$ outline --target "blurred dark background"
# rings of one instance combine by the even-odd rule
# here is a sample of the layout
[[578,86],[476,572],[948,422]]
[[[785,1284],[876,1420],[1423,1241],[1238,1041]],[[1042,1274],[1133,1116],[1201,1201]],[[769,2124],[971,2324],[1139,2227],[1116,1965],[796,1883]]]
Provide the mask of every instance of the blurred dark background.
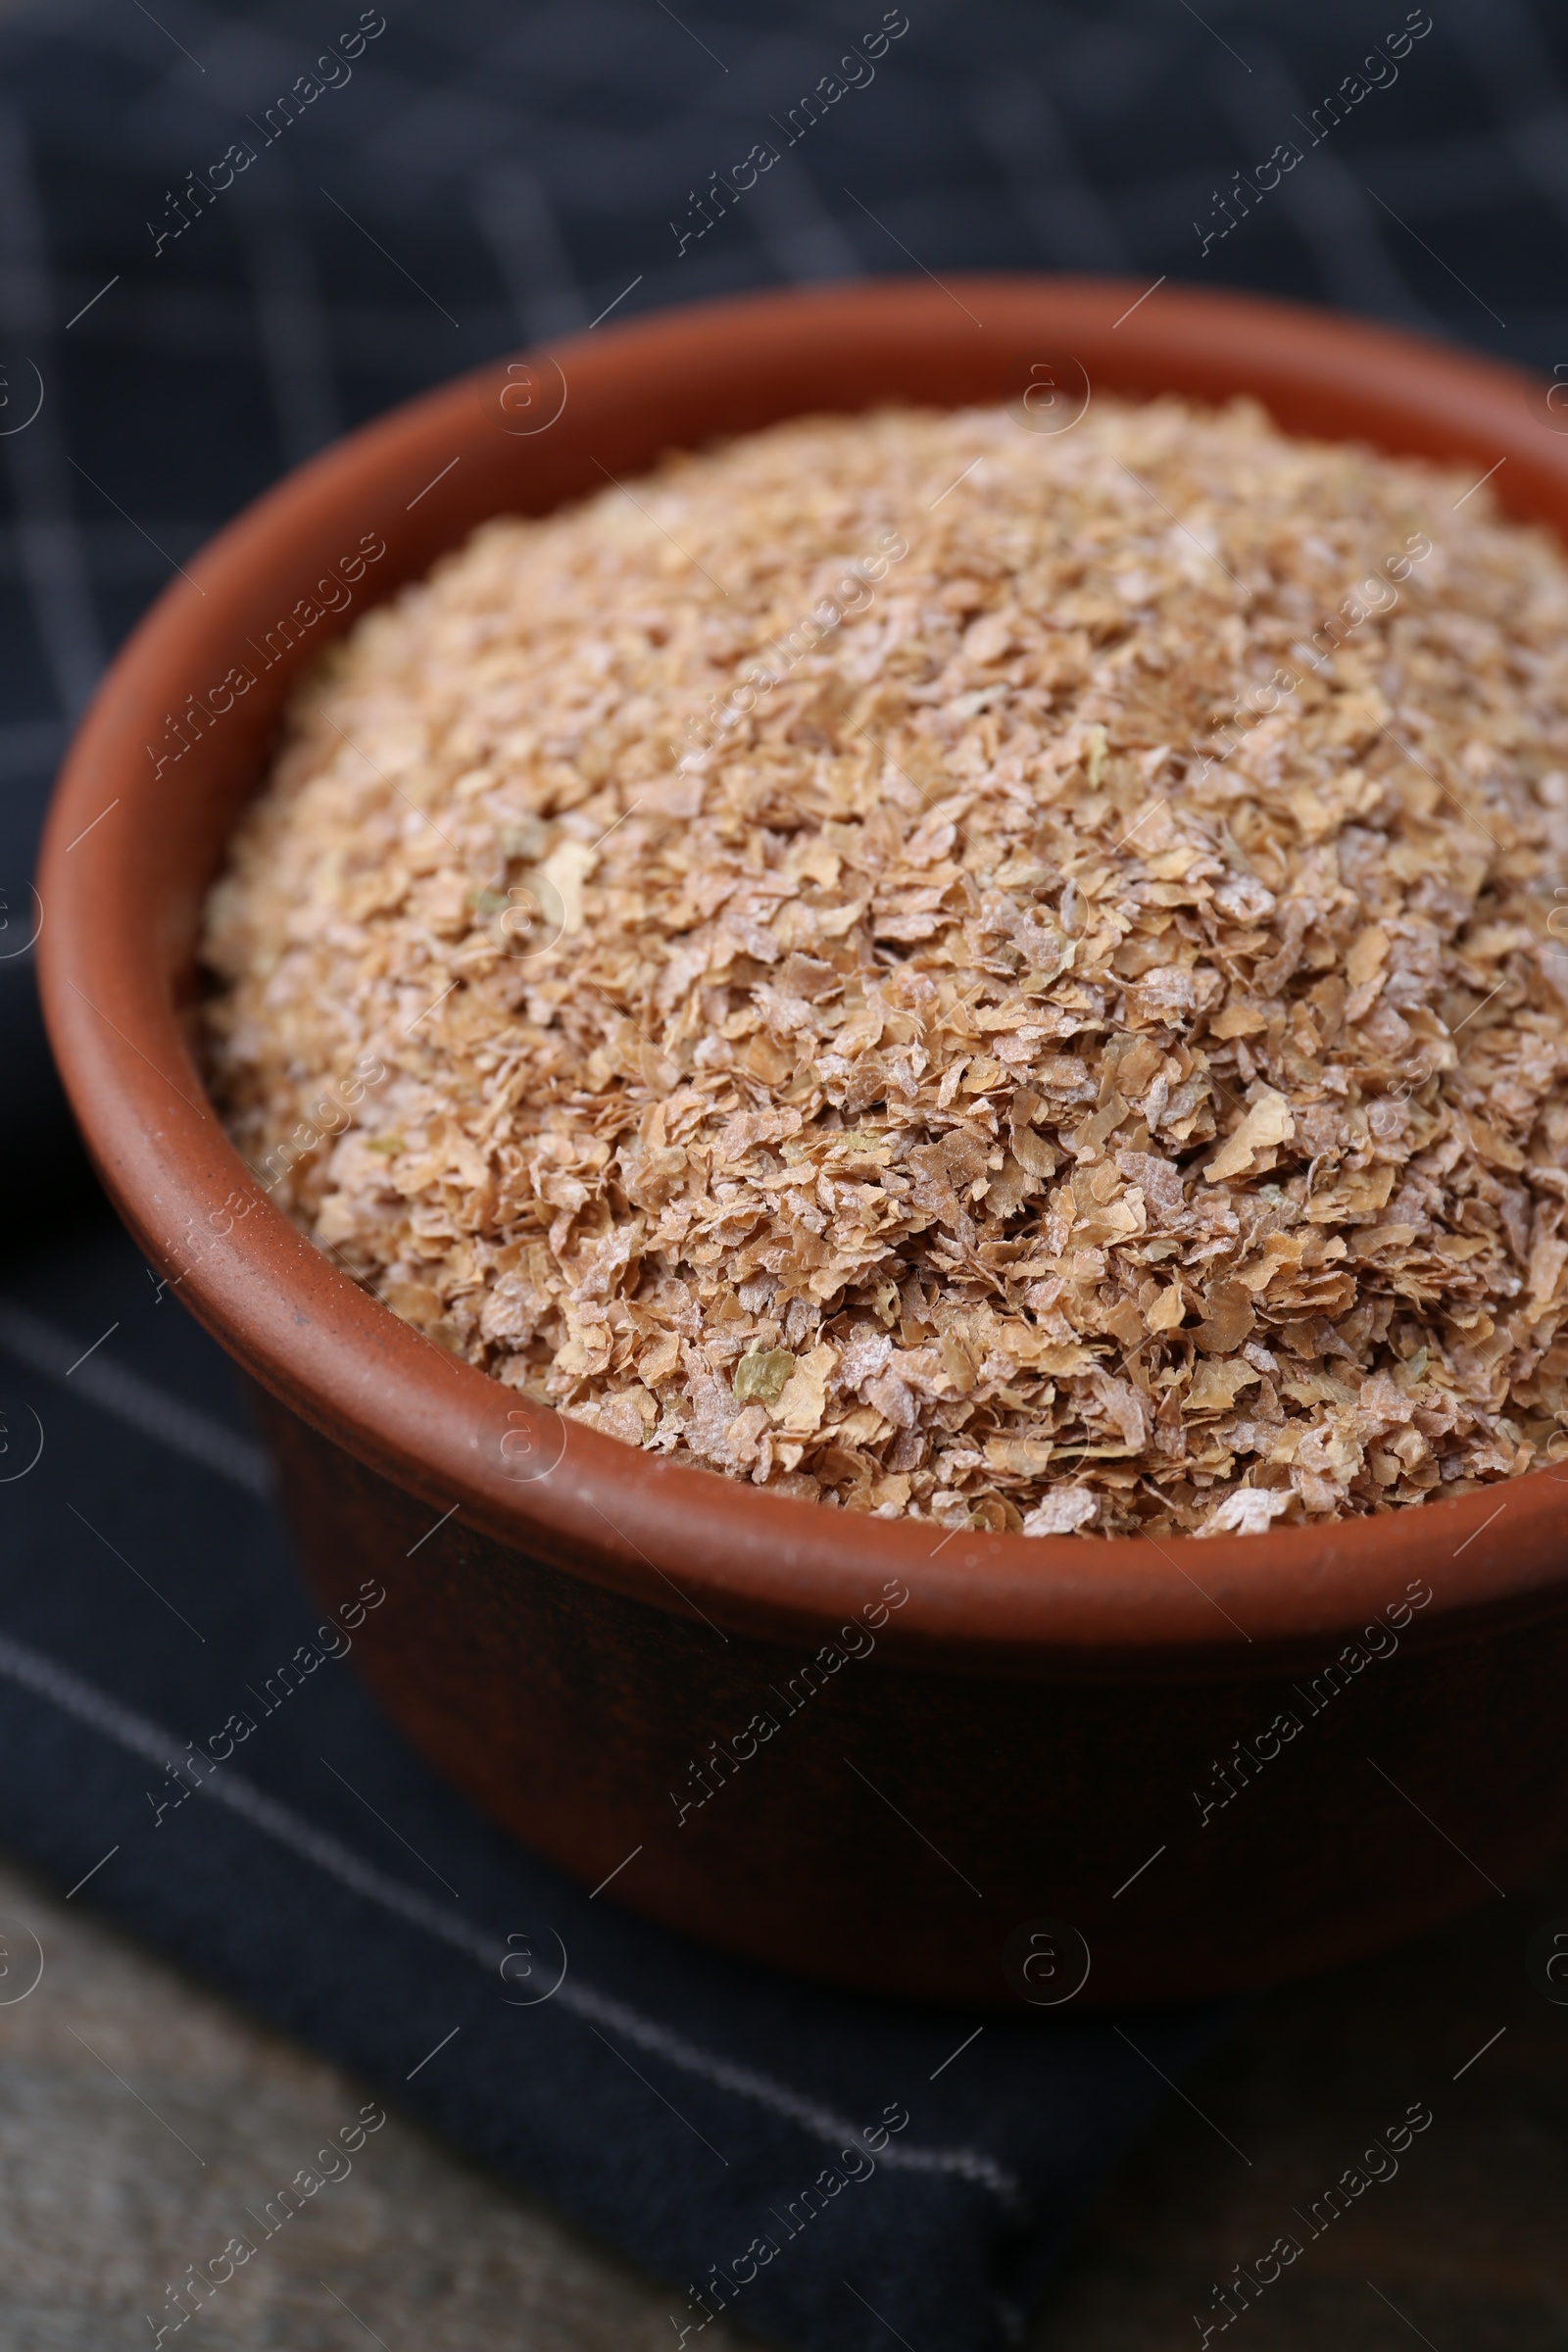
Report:
[[[717,7],[701,0],[275,0],[228,8],[176,0],[10,0],[0,12],[0,1015],[3,1203],[11,1235],[79,1211],[90,1193],[32,1011],[30,869],[54,765],[102,664],[180,560],[276,475],[357,422],[497,351],[636,312],[763,284],[927,269],[1051,269],[1237,284],[1375,315],[1550,370],[1568,356],[1568,23],[1562,10],[1517,0],[1335,0],[1272,7],[1180,0],[921,0]],[[782,147],[791,115],[854,44],[904,23],[858,86],[846,89],[743,198],[720,213],[702,193],[763,140]],[[346,51],[362,50],[284,130],[273,108],[330,44]],[[1229,195],[1284,141],[1302,158],[1266,197]],[[211,169],[241,139],[257,161],[221,191]]]

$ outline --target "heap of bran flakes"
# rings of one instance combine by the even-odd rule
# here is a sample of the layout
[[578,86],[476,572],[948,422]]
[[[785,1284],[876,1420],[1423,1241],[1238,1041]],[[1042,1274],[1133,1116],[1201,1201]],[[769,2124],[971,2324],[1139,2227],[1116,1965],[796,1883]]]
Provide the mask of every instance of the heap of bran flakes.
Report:
[[351,634],[298,699],[273,780],[244,820],[209,910],[211,1077],[236,1142],[307,1232],[431,1340],[613,1437],[843,1508],[1033,1533],[1258,1530],[1273,1518],[1374,1511],[1507,1477],[1541,1459],[1564,1410],[1568,1038],[1548,919],[1568,850],[1568,565],[1545,535],[1503,520],[1462,474],[1283,437],[1249,404],[1204,414],[1173,401],[1097,405],[1075,431],[1048,439],[999,410],[792,421],[537,521],[500,520]]

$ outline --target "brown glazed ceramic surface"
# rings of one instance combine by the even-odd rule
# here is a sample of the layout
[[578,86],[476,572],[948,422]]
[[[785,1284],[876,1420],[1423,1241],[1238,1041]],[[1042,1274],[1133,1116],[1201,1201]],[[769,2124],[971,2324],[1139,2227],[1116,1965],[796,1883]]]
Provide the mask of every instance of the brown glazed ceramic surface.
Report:
[[[359,432],[287,479],[213,542],[146,617],[105,680],[66,762],[45,846],[40,961],[51,1037],[94,1161],[140,1246],[251,1377],[309,1573],[327,1603],[375,1575],[389,1591],[355,1644],[380,1699],[436,1765],[493,1815],[592,1887],[621,1864],[609,1896],[740,1953],[880,1990],[987,2002],[1056,1997],[1082,1975],[1078,1944],[1058,1933],[1020,1980],[1018,1932],[1044,1919],[1079,1932],[1093,1958],[1080,2002],[1156,1999],[1261,1982],[1342,1959],[1456,1912],[1561,1842],[1567,1811],[1568,1488],[1548,1472],[1398,1514],[1199,1543],[953,1535],[777,1498],[567,1425],[435,1348],[344,1276],[271,1205],[222,1134],[192,1058],[197,916],[236,809],[264,776],[283,698],[326,640],[498,511],[539,512],[650,465],[663,451],[812,410],[1015,400],[1071,355],[1099,393],[1257,394],[1285,427],[1474,464],[1512,510],[1568,531],[1568,443],[1528,379],[1434,343],[1255,299],[1087,280],[981,278],[775,294],[658,316],[462,379]],[[382,539],[386,552],[270,666],[280,621],[341,557]],[[1379,1619],[1334,1679],[1312,1677]],[[1399,1626],[1409,1587],[1432,1595]]]

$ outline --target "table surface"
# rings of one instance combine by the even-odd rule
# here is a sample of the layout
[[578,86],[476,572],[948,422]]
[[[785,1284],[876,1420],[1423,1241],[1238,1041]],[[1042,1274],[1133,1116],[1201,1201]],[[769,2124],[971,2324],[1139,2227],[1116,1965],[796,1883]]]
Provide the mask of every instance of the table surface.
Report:
[[[1344,2169],[1416,2099],[1435,2116],[1389,2181],[1372,2188],[1246,2312],[1246,2352],[1290,2352],[1326,2343],[1368,2352],[1535,2352],[1562,2346],[1568,2328],[1568,2013],[1532,1988],[1523,1960],[1532,1934],[1568,1911],[1568,1869],[1556,1870],[1454,1927],[1369,1963],[1262,1997],[1125,2162],[1027,2340],[1031,2352],[1152,2352],[1199,2341],[1193,2319],[1234,2263],[1252,2264]],[[363,2085],[236,2010],[24,1874],[0,1863],[0,1912],[30,1926],[46,1955],[36,1991],[0,2010],[0,2352],[96,2352],[149,2343],[167,2282],[215,2249],[365,2096]],[[374,2339],[388,2352],[442,2351],[668,2352],[670,2291],[395,2113],[343,2180],[241,2273],[184,2341],[241,2352],[348,2352]],[[721,2326],[710,2333],[715,2352],[755,2340]]]

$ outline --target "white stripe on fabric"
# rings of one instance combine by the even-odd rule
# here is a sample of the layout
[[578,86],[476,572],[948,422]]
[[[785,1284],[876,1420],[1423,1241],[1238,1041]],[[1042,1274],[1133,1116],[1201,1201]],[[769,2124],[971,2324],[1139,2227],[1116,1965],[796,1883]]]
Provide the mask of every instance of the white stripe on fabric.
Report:
[[20,117],[7,105],[0,108],[0,320],[8,358],[21,375],[24,356],[48,370],[38,416],[25,431],[6,438],[4,448],[16,505],[13,532],[41,644],[63,713],[73,720],[86,702],[104,662],[89,568],[76,523],[74,485],[66,470],[59,385],[53,346],[54,325],[63,314],[51,284],[43,205],[36,186],[27,133]]
[[73,1392],[138,1431],[265,1500],[270,1497],[273,1484],[268,1456],[260,1446],[114,1362],[94,1355],[81,1362],[81,1343],[13,1302],[0,1298],[0,1348],[20,1362],[64,1386],[69,1375]]

